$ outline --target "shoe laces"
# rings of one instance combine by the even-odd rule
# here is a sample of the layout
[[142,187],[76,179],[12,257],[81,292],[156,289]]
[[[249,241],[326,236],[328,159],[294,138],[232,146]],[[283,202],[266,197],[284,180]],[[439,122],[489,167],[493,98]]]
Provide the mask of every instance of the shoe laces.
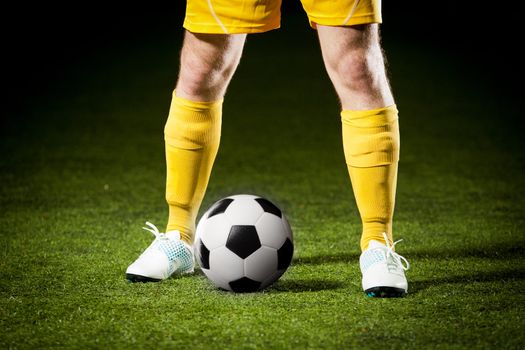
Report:
[[169,263],[168,271],[167,272],[168,276],[177,271],[181,273],[186,273],[193,272],[193,267],[194,261],[193,250],[181,239],[180,232],[177,230],[166,233],[161,233],[155,225],[149,222],[145,222],[148,227],[143,227],[143,229],[153,234],[156,238],[148,248],[142,253],[144,254],[153,249],[162,251],[168,259]]
[[402,239],[396,241],[391,244],[389,239],[386,233],[383,233],[383,236],[386,243],[386,249],[387,247],[386,255],[387,261],[388,261],[390,257],[392,262],[393,261],[395,265],[401,268],[406,271],[410,268],[410,264],[407,259],[394,251],[395,245],[402,241]]
[[[145,224],[150,227],[143,227],[143,229],[148,231],[152,233],[156,238],[160,240],[164,239],[168,239],[166,233],[161,233],[155,225],[150,222],[147,221]],[[170,234],[176,236],[173,238],[177,239],[180,239],[180,235],[179,231],[171,231]]]

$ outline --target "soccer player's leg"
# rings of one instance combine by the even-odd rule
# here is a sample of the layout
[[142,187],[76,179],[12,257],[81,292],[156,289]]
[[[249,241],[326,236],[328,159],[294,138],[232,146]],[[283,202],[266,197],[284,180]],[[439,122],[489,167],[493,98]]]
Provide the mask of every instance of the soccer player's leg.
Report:
[[387,80],[382,52],[379,39],[378,24],[364,24],[356,26],[326,26],[317,24],[325,66],[340,98],[343,109],[341,113],[342,121],[344,151],[353,189],[363,226],[361,242],[362,253],[360,263],[363,276],[363,288],[369,296],[401,296],[407,292],[407,283],[404,272],[408,267],[408,261],[393,251],[392,232],[392,224],[396,186],[399,152],[398,112]]
[[278,28],[280,24],[280,0],[215,0],[207,1],[187,0],[184,28],[187,30],[181,54],[181,64],[179,76],[165,129],[166,160],[167,168],[166,197],[169,207],[169,219],[165,234],[161,233],[152,225],[147,229],[156,235],[156,239],[136,261],[127,268],[127,278],[132,281],[156,281],[164,279],[175,273],[183,273],[193,271],[193,253],[192,246],[196,215],[203,199],[219,144],[221,125],[222,101],[228,85],[239,62],[247,33],[258,33]]
[[223,97],[240,59],[246,35],[198,34],[187,32],[185,38],[181,54],[181,64],[179,76],[164,131],[167,172],[166,197],[169,207],[169,219],[165,233],[160,233],[154,225],[147,223],[150,228],[145,228],[156,236],[154,241],[126,271],[126,278],[133,282],[160,281],[174,274],[188,273],[193,271],[194,261],[192,245],[196,216],[204,196],[220,141],[222,106]]

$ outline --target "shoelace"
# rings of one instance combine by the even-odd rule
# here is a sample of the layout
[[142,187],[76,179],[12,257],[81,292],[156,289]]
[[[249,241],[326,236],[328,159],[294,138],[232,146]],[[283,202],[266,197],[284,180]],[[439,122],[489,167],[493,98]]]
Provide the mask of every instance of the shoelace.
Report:
[[165,237],[165,233],[161,233],[155,225],[149,222],[146,222],[146,225],[150,227],[143,227],[143,229],[148,231],[152,233],[156,238],[160,239]]
[[[143,229],[148,231],[152,233],[157,239],[168,239],[168,237],[165,233],[161,233],[155,225],[149,222],[146,222],[146,225],[150,227],[143,227]],[[175,239],[180,239],[180,232],[178,231],[171,231],[170,233],[172,236],[170,236],[173,240],[173,235],[175,236]]]
[[390,241],[387,236],[386,233],[383,233],[384,241],[385,239],[387,250],[386,255],[387,261],[389,257],[391,257],[395,264],[400,267],[404,270],[408,270],[410,268],[410,264],[407,259],[400,255],[394,251],[394,248],[396,244],[402,241],[402,239],[396,241],[391,245],[390,246]]

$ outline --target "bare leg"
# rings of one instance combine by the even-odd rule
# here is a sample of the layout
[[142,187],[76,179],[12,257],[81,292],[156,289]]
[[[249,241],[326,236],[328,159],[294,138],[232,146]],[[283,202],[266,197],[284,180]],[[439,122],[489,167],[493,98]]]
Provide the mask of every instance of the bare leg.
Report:
[[317,26],[324,60],[327,71],[339,96],[342,105],[343,139],[346,160],[356,200],[360,213],[363,225],[361,248],[366,250],[371,240],[384,241],[383,232],[392,240],[392,221],[395,198],[397,171],[397,162],[399,150],[399,134],[397,120],[397,112],[385,72],[384,62],[379,40],[378,24],[370,24],[351,27],[339,27]]
[[178,81],[176,86],[177,96],[185,99],[197,101],[215,101],[223,98],[229,83],[239,63],[241,57],[244,44],[246,38],[246,34],[227,35],[219,34],[201,34],[186,32],[181,55],[181,63]]
[[397,109],[395,105],[385,72],[384,61],[380,44],[377,23],[353,27],[333,27],[319,26],[318,30],[326,69],[339,96],[343,110],[341,113],[344,151],[356,201],[363,226],[361,241],[362,254],[360,258],[360,265],[363,276],[362,283],[363,289],[368,296],[403,296],[407,291],[408,285],[404,273],[408,266],[408,262],[391,250],[393,213],[395,200],[399,151],[399,133]]
[[228,85],[240,60],[246,35],[200,34],[186,32],[181,55],[180,73],[165,129],[167,174],[166,197],[169,207],[169,218],[166,231],[179,231],[186,242],[192,244],[196,216],[206,191],[214,160],[218,150],[221,130],[222,108],[222,101]]
[[323,57],[328,74],[338,94],[344,110],[365,110],[379,108],[394,104],[394,100],[387,80],[382,52],[380,45],[378,27],[377,23],[352,27],[335,27],[318,25],[318,33],[321,45]]

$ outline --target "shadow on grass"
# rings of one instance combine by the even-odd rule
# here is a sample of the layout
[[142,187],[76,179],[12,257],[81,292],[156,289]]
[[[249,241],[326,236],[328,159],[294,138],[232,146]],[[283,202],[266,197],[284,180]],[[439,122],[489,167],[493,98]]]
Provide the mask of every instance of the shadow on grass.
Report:
[[[430,287],[445,284],[459,284],[464,285],[476,282],[495,282],[497,281],[502,282],[514,280],[525,280],[525,271],[522,269],[511,269],[509,270],[495,271],[483,273],[477,273],[460,275],[450,276],[420,280],[409,281],[410,287],[410,294],[414,294],[422,291]],[[521,293],[521,290],[516,292]]]
[[402,255],[406,255],[407,258],[427,258],[436,259],[459,258],[476,258],[503,259],[525,257],[525,242],[516,242],[512,243],[506,242],[495,244],[484,246],[463,246],[455,247],[451,246],[446,249],[426,250],[417,250],[411,251],[407,249],[406,252],[401,252]]
[[[459,258],[475,258],[500,259],[507,259],[512,258],[525,257],[525,242],[519,242],[511,244],[506,242],[484,246],[470,246],[450,247],[446,249],[424,250],[400,250],[400,254],[410,259],[434,259],[437,261],[442,259]],[[360,253],[352,252],[348,253],[339,253],[300,257],[293,258],[293,264],[298,265],[319,265],[327,263],[335,263],[344,262],[355,263],[359,261]]]
[[276,283],[270,288],[270,292],[290,292],[294,293],[309,292],[321,291],[330,290],[334,290],[344,288],[344,284],[340,282],[332,280],[324,279],[316,279],[300,280],[280,280]]
[[359,253],[336,253],[334,254],[329,254],[312,256],[300,257],[294,258],[292,263],[295,265],[319,265],[327,263],[350,262],[354,262],[359,260]]

